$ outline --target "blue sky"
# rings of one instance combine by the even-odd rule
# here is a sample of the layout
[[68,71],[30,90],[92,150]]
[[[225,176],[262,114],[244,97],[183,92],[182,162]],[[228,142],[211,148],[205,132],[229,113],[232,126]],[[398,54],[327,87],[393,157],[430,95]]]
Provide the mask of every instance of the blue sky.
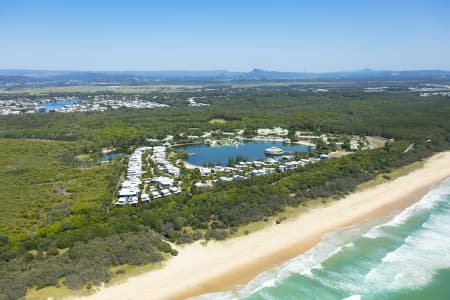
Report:
[[79,0],[43,1],[2,0],[0,4],[0,68],[103,70],[198,70],[224,69],[235,71],[246,71],[256,67],[284,71],[329,71],[361,69],[367,67],[375,69],[450,69],[450,0],[396,0],[330,0],[290,1],[218,0],[112,1]]

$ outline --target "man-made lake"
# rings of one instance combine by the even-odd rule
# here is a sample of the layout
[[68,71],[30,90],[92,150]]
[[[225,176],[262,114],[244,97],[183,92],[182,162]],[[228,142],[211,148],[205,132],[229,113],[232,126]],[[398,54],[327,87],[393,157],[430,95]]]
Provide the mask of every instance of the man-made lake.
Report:
[[46,112],[54,111],[54,110],[62,108],[67,105],[72,105],[76,103],[80,100],[78,99],[72,99],[68,100],[54,101],[42,103],[40,106],[44,108]]
[[241,143],[238,145],[213,147],[203,144],[182,146],[173,148],[176,151],[187,151],[188,155],[187,162],[194,165],[204,166],[209,164],[227,166],[230,158],[235,159],[240,158],[248,161],[252,161],[260,159],[264,159],[267,157],[273,157],[265,154],[265,149],[271,147],[278,147],[285,151],[285,155],[296,152],[305,152],[309,150],[308,146],[293,144],[286,145],[281,142],[266,142],[250,141]]

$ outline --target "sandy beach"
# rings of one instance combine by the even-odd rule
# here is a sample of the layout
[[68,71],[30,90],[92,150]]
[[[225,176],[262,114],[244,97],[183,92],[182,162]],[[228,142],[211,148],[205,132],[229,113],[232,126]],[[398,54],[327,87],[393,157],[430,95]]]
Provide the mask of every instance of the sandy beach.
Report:
[[332,204],[311,210],[277,225],[270,225],[254,233],[220,242],[210,242],[205,246],[198,242],[181,248],[179,255],[168,260],[163,268],[130,278],[126,283],[104,288],[94,294],[83,299],[180,299],[205,293],[221,291],[240,283],[245,283],[259,273],[300,254],[318,243],[325,233],[363,221],[371,217],[384,216],[407,207],[422,197],[428,191],[450,176],[450,151],[434,155],[428,159],[423,167],[396,179],[350,195]]

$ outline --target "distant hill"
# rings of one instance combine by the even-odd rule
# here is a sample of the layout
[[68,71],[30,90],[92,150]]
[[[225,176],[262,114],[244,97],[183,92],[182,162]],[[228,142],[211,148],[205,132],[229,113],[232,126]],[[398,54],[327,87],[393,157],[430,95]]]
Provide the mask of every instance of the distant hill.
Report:
[[153,82],[197,82],[201,81],[214,82],[264,81],[295,80],[316,80],[331,81],[350,80],[354,81],[363,80],[450,80],[450,71],[434,70],[399,71],[385,70],[372,70],[367,68],[362,70],[339,72],[314,73],[308,72],[283,72],[264,70],[256,68],[249,72],[232,72],[224,70],[216,70],[194,71],[185,70],[163,71],[69,71],[31,70],[0,70],[0,84],[31,84],[36,83],[49,84],[53,83],[60,84],[141,84]]

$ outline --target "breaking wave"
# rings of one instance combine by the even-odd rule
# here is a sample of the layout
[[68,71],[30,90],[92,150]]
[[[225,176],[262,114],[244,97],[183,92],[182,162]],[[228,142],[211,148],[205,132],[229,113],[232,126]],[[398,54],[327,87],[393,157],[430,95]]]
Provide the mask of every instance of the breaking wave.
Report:
[[217,299],[221,300],[244,299],[376,299],[389,298],[389,294],[401,291],[419,289],[430,283],[437,272],[450,267],[450,178],[427,194],[419,201],[388,221],[384,219],[376,219],[326,235],[319,244],[303,254],[298,256],[271,270],[262,273],[247,284],[226,292],[207,294],[190,299],[202,300]]

